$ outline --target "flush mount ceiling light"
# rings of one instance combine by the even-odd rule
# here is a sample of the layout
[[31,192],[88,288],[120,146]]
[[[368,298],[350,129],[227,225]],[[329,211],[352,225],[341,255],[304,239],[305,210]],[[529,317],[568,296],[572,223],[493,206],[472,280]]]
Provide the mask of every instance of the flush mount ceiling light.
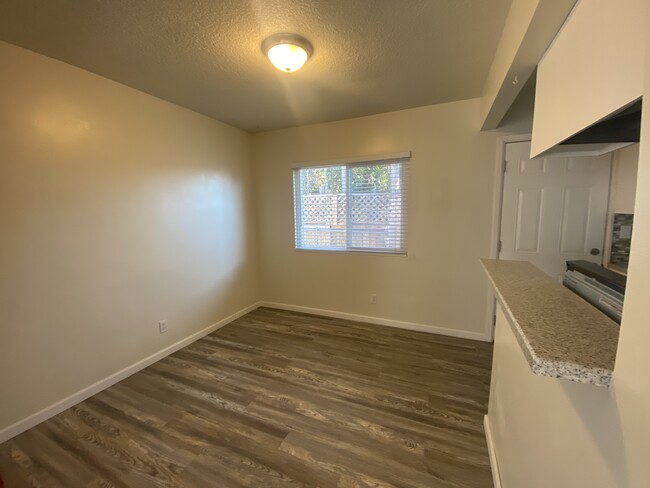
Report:
[[292,72],[296,71],[302,67],[313,52],[312,46],[307,39],[295,34],[283,33],[275,34],[265,39],[262,44],[262,50],[276,68],[284,72]]

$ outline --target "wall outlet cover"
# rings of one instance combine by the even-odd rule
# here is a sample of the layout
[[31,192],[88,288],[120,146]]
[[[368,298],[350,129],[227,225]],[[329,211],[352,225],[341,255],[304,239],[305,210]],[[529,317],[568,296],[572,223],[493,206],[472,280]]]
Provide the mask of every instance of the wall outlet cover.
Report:
[[168,328],[168,324],[167,320],[162,320],[158,322],[159,328],[159,333],[161,334],[167,332]]

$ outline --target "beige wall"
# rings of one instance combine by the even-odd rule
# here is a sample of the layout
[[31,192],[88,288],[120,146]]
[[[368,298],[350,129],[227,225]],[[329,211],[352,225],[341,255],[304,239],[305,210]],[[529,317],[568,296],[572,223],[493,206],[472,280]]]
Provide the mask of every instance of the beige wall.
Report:
[[510,132],[516,134],[530,134],[532,130],[536,82],[535,84],[536,77],[534,72],[527,81],[499,124],[498,131],[503,132]]
[[642,70],[643,56],[642,52],[644,23],[643,14],[647,0],[580,0],[538,65],[535,108],[531,146],[531,156],[535,157],[637,99],[642,93],[643,74]]
[[[612,387],[608,389],[537,376],[532,374],[502,314],[498,318],[488,419],[493,433],[503,488],[564,486],[598,488],[639,488],[648,486],[650,471],[648,456],[650,452],[650,353],[650,300],[650,155],[650,110],[646,108],[643,114],[635,208],[635,220],[623,318]],[[646,50],[644,96],[650,98],[650,50]],[[650,9],[646,9],[646,25],[650,25]]]
[[[258,212],[261,247],[261,297],[269,301],[363,315],[446,328],[479,337],[486,329],[487,283],[477,259],[490,255],[493,183],[497,134],[479,132],[479,100],[475,99],[336,122],[257,134],[253,138],[258,194]],[[409,257],[294,250],[292,165],[302,162],[398,152],[412,150],[409,196]],[[372,306],[370,297],[373,293],[378,295],[378,303]]]
[[[635,208],[635,220],[633,232],[624,311],[615,372],[615,382],[618,410],[621,421],[621,428],[619,436],[629,472],[628,477],[630,487],[644,486],[650,478],[650,466],[648,459],[650,448],[650,384],[647,374],[650,370],[650,329],[649,325],[650,311],[650,222],[650,111],[646,103],[643,113]],[[650,33],[646,27],[644,99],[650,101],[650,49],[648,45]],[[645,12],[646,20],[645,25],[650,27],[650,7],[646,6]]]
[[[612,488],[619,487],[640,488],[646,485],[630,483],[627,471],[627,458],[629,454],[625,452],[625,437],[635,433],[622,431],[622,420],[616,404],[622,400],[617,396],[616,388],[597,387],[533,374],[502,310],[498,307],[489,408],[489,422],[496,451],[503,488],[538,488],[559,487]],[[650,471],[637,465],[637,476],[650,475]],[[641,439],[637,439],[634,449],[648,448]]]
[[[249,137],[246,133],[74,67],[0,42],[0,336],[0,430],[253,303],[256,299],[256,270],[252,213]],[[160,336],[157,321],[166,318],[171,329]]]
[[[504,84],[504,80],[508,78],[518,53],[539,5],[539,0],[518,0],[512,2],[492,63],[484,84],[480,104],[480,116],[482,124],[488,118],[498,100],[501,91]],[[511,86],[512,93],[516,93],[518,87]],[[510,98],[504,96],[506,105]]]
[[486,130],[502,126],[502,119],[523,88],[523,84],[533,72],[542,56],[575,4],[577,0],[556,0],[550,1],[528,0],[515,0],[511,4],[491,66],[483,87],[481,98],[481,127]]
[[639,151],[639,144],[634,145],[612,152],[612,169],[608,209],[607,226],[604,249],[604,263],[610,263],[611,248],[613,225],[613,218],[615,213],[634,213],[634,207],[636,192]]

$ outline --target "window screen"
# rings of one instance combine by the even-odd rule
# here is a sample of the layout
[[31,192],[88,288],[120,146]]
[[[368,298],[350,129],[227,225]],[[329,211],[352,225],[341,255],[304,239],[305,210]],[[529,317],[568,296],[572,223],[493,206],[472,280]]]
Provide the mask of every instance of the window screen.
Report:
[[318,167],[309,167],[294,169],[294,191],[295,245],[297,249],[381,252],[406,254],[407,248],[407,200],[408,164],[406,160],[371,162]]

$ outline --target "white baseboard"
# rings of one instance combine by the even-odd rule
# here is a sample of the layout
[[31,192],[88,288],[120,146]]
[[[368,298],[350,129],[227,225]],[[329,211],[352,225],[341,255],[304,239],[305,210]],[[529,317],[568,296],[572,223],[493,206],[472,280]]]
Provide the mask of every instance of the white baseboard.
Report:
[[273,302],[262,301],[257,304],[261,307],[266,307],[305,313],[368,323],[410,330],[455,337],[490,342],[491,338],[485,333],[467,331],[422,324],[395,320],[349,313],[323,309],[321,309]]
[[491,468],[493,479],[494,488],[502,488],[502,486],[497,459],[491,431],[488,415],[484,415],[484,428],[488,450]]
[[482,333],[466,331],[408,322],[329,310],[285,304],[261,301],[251,305],[153,354],[55,403],[5,428],[0,430],[0,444],[96,394],[201,338],[259,307],[266,307],[306,313],[404,329],[482,341],[490,341],[489,337]]
[[96,394],[135,373],[188,345],[259,307],[260,303],[255,303],[161,350],[67,397],[5,428],[0,431],[0,443],[4,442]]

